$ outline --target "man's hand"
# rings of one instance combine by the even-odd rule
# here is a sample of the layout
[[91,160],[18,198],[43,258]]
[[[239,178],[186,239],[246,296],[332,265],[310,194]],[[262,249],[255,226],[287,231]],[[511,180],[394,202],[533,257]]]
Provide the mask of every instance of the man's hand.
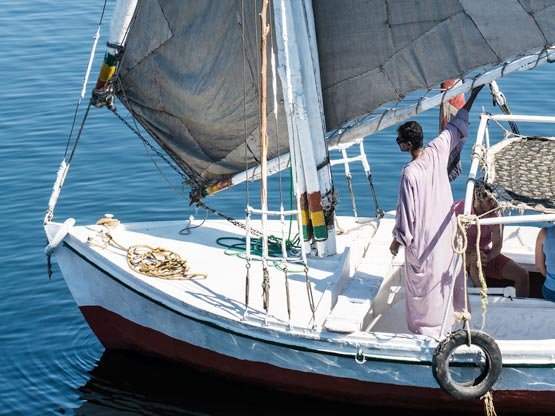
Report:
[[473,88],[470,96],[463,107],[465,109],[468,111],[470,111],[475,99],[478,94],[482,89],[485,86],[483,85]]
[[400,245],[400,243],[395,239],[393,239],[389,249],[390,249],[390,253],[395,257],[398,253]]

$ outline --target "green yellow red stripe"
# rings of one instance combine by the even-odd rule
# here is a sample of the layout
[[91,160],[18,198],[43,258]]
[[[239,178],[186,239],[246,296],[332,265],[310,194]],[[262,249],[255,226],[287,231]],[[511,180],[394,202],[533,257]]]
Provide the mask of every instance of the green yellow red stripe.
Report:
[[106,53],[104,59],[98,78],[96,85],[96,89],[102,88],[106,83],[114,74],[116,70],[116,65],[117,61],[115,56],[107,52]]
[[312,230],[315,240],[326,240],[328,237],[327,228],[324,215],[323,210],[321,203],[321,196],[320,192],[315,192],[308,195],[308,204],[310,212],[310,218],[312,226]]
[[328,237],[324,214],[322,210],[314,212],[310,212],[313,230],[314,238],[317,240],[324,240]]
[[303,238],[304,241],[309,241],[312,236],[312,227],[309,209],[307,194],[303,193],[300,197],[301,222],[302,226]]

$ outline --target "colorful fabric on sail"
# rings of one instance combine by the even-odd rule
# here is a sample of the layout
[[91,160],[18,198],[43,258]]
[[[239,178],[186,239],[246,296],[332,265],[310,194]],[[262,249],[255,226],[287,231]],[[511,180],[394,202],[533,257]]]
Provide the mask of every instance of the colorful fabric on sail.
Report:
[[[403,168],[393,236],[405,247],[405,255],[407,314],[408,328],[413,332],[434,337],[439,336],[445,310],[449,311],[446,330],[449,331],[454,323],[454,311],[461,311],[464,304],[463,282],[460,270],[456,271],[457,280],[453,283],[451,271],[455,257],[451,244],[454,227],[453,197],[447,173],[447,164],[450,155],[465,138],[468,134],[468,112],[462,108],[448,124],[445,130],[425,147],[423,155]],[[449,304],[450,286],[455,283],[453,303]]]
[[[439,132],[443,131],[448,123],[465,104],[464,94],[461,94],[444,103],[440,107],[440,115]],[[462,174],[462,168],[460,160],[461,152],[465,141],[461,141],[457,147],[450,153],[447,169],[449,180],[452,181]],[[445,91],[455,86],[460,84],[460,80],[453,79],[455,80],[449,80],[441,84],[441,90]]]

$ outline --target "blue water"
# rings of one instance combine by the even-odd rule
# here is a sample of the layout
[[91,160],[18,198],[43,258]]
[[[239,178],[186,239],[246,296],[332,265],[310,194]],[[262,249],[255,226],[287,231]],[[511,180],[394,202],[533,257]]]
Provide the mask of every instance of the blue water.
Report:
[[[4,0],[0,9],[0,177],[2,181],[0,212],[3,222],[0,245],[2,271],[0,275],[0,414],[23,415],[71,414],[80,415],[157,415],[204,414],[352,413],[362,411],[354,406],[346,409],[216,379],[211,376],[173,367],[165,363],[128,354],[106,353],[89,329],[72,299],[55,264],[52,280],[47,275],[42,222],[58,166],[64,152],[91,46],[103,1],[40,0],[30,1]],[[80,224],[94,222],[108,211],[124,221],[185,218],[194,212],[180,193],[180,180],[168,167],[162,166],[163,178],[140,142],[107,110],[94,110],[90,116],[55,213],[55,221],[75,216]],[[499,83],[515,113],[552,115],[555,111],[555,65],[548,65],[531,72],[510,75]],[[394,210],[400,170],[408,155],[399,154],[393,127],[368,140],[366,146],[381,207]],[[231,216],[241,217],[246,191],[244,186],[209,199],[209,204]],[[336,170],[337,183],[340,193],[339,214],[349,214],[351,209],[340,170]],[[476,130],[481,105],[493,111],[488,93],[481,93],[471,115],[473,134]],[[430,137],[437,128],[437,113],[433,111],[418,117]],[[367,197],[358,201],[360,214],[373,213],[372,201]],[[355,188],[365,191],[368,185],[360,170],[355,169]],[[99,46],[91,83],[96,77],[104,46]],[[454,183],[455,197],[462,197],[464,181],[460,179]],[[467,171],[470,146],[466,146],[463,166]],[[105,35],[109,27],[105,24],[101,32]]]

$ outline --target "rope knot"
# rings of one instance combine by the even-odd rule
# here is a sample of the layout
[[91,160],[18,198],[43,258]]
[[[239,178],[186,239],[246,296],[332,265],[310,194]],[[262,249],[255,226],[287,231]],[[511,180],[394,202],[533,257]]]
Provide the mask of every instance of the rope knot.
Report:
[[455,317],[457,322],[467,321],[465,322],[467,322],[471,320],[471,314],[467,309],[463,309],[465,310],[459,312],[455,312]]
[[464,254],[466,251],[468,246],[467,233],[467,229],[472,222],[478,222],[478,216],[471,214],[466,215],[464,214],[459,214],[456,218],[457,223],[457,227],[453,237],[453,242],[452,246],[454,251],[459,254]]

